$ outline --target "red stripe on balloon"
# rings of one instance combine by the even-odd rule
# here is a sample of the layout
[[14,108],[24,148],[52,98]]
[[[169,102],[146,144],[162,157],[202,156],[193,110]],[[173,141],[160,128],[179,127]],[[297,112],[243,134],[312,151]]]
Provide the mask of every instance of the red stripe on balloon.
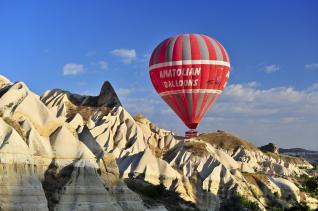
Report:
[[205,93],[204,96],[204,97],[200,106],[198,114],[196,116],[196,120],[199,122],[201,119],[201,115],[203,111],[203,109],[207,103],[208,97],[210,94]]
[[169,106],[179,117],[180,119],[182,116],[180,112],[179,109],[176,105],[174,101],[175,100],[173,100],[171,95],[166,95],[168,96],[163,96],[162,98]]
[[162,63],[166,62],[165,60],[166,50],[168,46],[172,39],[173,38],[170,38],[166,40],[164,44],[163,42],[163,45],[160,50],[158,58],[158,62],[156,63]]
[[229,61],[229,58],[228,58],[224,48],[216,39],[215,41],[221,50],[223,58],[223,61]]
[[206,107],[203,108],[201,114],[199,116],[200,121],[206,113],[210,108],[214,102],[215,102],[219,95],[220,94],[211,94],[214,95],[210,101],[209,102],[205,102],[207,103]]
[[209,54],[209,59],[212,60],[217,60],[216,51],[214,47],[210,42],[207,36],[205,35],[201,35],[203,38],[208,48]]
[[222,76],[221,82],[219,87],[218,88],[218,89],[223,90],[224,89],[224,85],[228,80],[228,78],[226,76],[229,70],[229,68],[227,67],[223,67]]
[[177,98],[181,98],[180,95],[170,95],[170,97],[173,101],[179,112],[179,116],[181,120],[185,123],[188,122],[186,116],[187,118],[187,114],[185,113],[184,106],[181,99],[180,100],[181,100],[179,104],[179,99],[178,101]]
[[182,60],[182,42],[183,36],[178,36],[178,37],[174,45],[173,50],[173,61],[178,61]]
[[154,63],[154,57],[156,50],[156,49],[152,52],[151,57],[149,62],[149,66],[153,65]]
[[191,34],[190,35],[191,54],[191,60],[198,60],[202,59],[199,57],[201,57],[200,54],[200,49],[199,44],[195,36]]
[[[201,56],[200,47],[197,39],[195,35],[190,34],[189,37],[190,37],[191,53],[191,59],[194,60],[200,60],[201,58]],[[193,75],[190,77],[192,81],[198,79],[198,83],[196,87],[190,87],[193,89],[197,89],[201,87],[201,83],[204,82],[200,79],[202,79],[202,72],[204,72],[203,67],[202,65],[192,65],[193,68],[197,68],[195,67],[201,68],[201,73],[199,77],[194,77]],[[194,94],[192,94],[192,108],[191,115],[192,121],[194,120],[195,110],[195,109],[197,105],[197,98],[198,96]]]

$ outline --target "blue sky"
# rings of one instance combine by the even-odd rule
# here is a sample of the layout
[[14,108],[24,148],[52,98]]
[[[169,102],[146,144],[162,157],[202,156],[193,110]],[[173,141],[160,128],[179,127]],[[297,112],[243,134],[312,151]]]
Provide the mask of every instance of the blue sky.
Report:
[[148,69],[149,55],[159,42],[172,35],[186,33],[201,33],[209,35],[221,42],[228,51],[233,68],[228,87],[212,109],[207,114],[199,128],[200,131],[212,131],[218,129],[228,130],[259,145],[272,141],[284,147],[306,147],[318,150],[317,138],[318,134],[318,59],[318,2],[314,0],[302,1],[285,0],[277,1],[168,1],[71,1],[4,1],[0,0],[0,73],[13,81],[24,81],[35,93],[42,94],[45,90],[58,87],[79,93],[97,95],[104,80],[108,80],[112,83],[125,107],[132,114],[143,113],[159,126],[173,130],[180,134],[186,129],[181,122],[155,93],[149,80]]

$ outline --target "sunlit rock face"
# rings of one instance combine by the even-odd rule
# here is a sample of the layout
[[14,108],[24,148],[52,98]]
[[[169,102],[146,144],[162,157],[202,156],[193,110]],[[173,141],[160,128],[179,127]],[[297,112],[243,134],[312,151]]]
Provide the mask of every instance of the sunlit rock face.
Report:
[[84,96],[57,89],[49,90],[40,97],[35,94],[22,82],[13,83],[1,75],[0,83],[0,210],[151,210],[174,210],[178,209],[199,210],[225,210],[230,205],[238,210],[245,208],[240,202],[240,197],[246,198],[250,203],[254,203],[263,210],[273,207],[290,207],[305,202],[313,208],[317,207],[317,200],[299,189],[294,178],[304,174],[308,175],[308,170],[313,167],[303,159],[261,151],[252,144],[229,133],[221,131],[203,134],[191,139],[177,136],[172,132],[157,127],[142,115],[131,116],[121,104],[114,90],[109,82],[105,82],[98,96]]
[[[83,118],[80,114],[76,115],[68,122],[61,118],[41,101],[39,96],[30,91],[26,85],[21,82],[13,83],[3,77],[0,77],[0,181],[0,210],[125,210],[130,204],[133,210],[145,210],[142,201],[137,194],[128,189],[124,182],[119,177],[119,172],[113,177],[114,185],[108,187],[100,175],[105,175],[106,168],[101,169],[99,165],[105,153],[101,148],[98,152],[94,147],[99,146],[96,141],[92,142],[81,133],[77,133],[76,128],[84,125]],[[101,97],[97,102],[101,106],[108,105],[108,98],[112,99],[110,104],[115,105],[120,104],[116,95],[107,96],[107,90],[111,90],[110,84],[105,83]],[[79,140],[80,136],[84,141]],[[64,111],[60,108],[59,112]]]

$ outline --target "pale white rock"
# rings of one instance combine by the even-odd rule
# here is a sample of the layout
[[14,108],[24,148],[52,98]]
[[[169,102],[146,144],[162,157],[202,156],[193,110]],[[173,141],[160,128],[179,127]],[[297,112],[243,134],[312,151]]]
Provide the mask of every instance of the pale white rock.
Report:
[[[34,161],[30,151],[27,145],[17,132],[0,118],[0,197],[0,208],[4,210],[47,210],[47,203],[41,183],[35,172]],[[34,204],[34,200],[38,200],[38,203]]]
[[18,163],[33,164],[33,158],[32,158],[30,150],[27,145],[19,134],[1,118],[0,119],[0,163]]
[[20,120],[21,124],[21,128],[23,131],[23,135],[25,138],[31,154],[35,156],[40,156],[44,158],[52,159],[53,155],[52,146],[51,146],[49,137],[43,136],[41,136],[29,120],[25,119],[24,120]]
[[162,150],[169,150],[181,141],[181,139],[179,139],[175,138],[174,134],[170,131],[165,130],[158,127],[152,123],[146,118],[142,115],[138,115],[134,117],[137,124],[141,129],[147,144],[152,145]]
[[54,131],[50,136],[50,142],[52,146],[55,159],[61,164],[59,165],[66,165],[78,159],[84,160],[88,166],[97,167],[97,165],[95,162],[96,159],[94,154],[87,148],[85,144],[84,144],[74,137],[70,131],[64,126],[63,126]]
[[2,75],[0,75],[0,89],[1,89],[11,84],[12,84],[11,81]]
[[116,164],[115,158],[112,155],[108,154],[104,154],[104,156],[100,159],[99,166],[100,164],[101,180],[103,181],[104,185],[122,208],[124,210],[139,211],[146,210],[146,208],[138,194],[137,194],[128,188],[124,182],[119,178],[120,175],[118,167]]
[[317,209],[318,205],[318,199],[316,198],[311,197],[307,195],[305,197],[305,202],[309,208],[313,210],[316,209]]
[[[4,119],[15,126],[10,126],[0,117],[0,195],[0,208],[7,210],[48,210],[45,193],[49,193],[51,188],[48,184],[53,184],[53,188],[59,187],[54,181],[54,178],[59,178],[63,181],[68,177],[66,185],[60,186],[61,190],[53,191],[53,198],[59,199],[55,205],[55,210],[122,210],[130,207],[134,210],[145,210],[141,200],[136,194],[129,190],[125,184],[120,185],[108,192],[103,185],[97,172],[96,151],[99,145],[94,138],[90,140],[83,132],[83,141],[79,141],[78,137],[84,129],[84,122],[81,116],[75,115],[73,119],[62,118],[66,106],[56,107],[56,113],[42,103],[37,95],[33,93],[22,83],[9,84],[5,81],[5,86],[0,92],[0,109]],[[106,128],[103,121],[91,121],[90,126],[98,133],[98,126],[102,129],[99,133],[103,133],[102,128]],[[133,125],[127,121],[127,136],[130,140],[134,138],[128,134]],[[69,176],[63,170],[67,168],[74,169]],[[57,170],[51,182],[49,173]],[[65,97],[61,92],[58,96],[60,101]],[[52,102],[53,108],[57,102]],[[41,180],[45,189],[43,191]]]
[[81,127],[83,127],[84,123],[82,116],[80,114],[76,114],[75,116],[68,121],[68,125],[75,130],[81,130]]
[[[43,190],[42,185],[37,175],[33,166],[29,164],[15,163],[0,163],[0,206],[1,210],[15,210],[19,211],[26,210],[48,210],[46,197]],[[0,157],[4,156],[0,151]]]
[[44,93],[41,97],[42,102],[44,102],[49,109],[54,113],[57,118],[62,118],[60,119],[66,120],[66,104],[65,106],[64,102],[69,102],[67,95],[64,90],[55,89],[53,90],[49,90]]
[[[128,175],[132,173],[137,176],[143,173],[145,181],[155,185],[160,185],[160,178],[163,177],[167,179],[171,182],[175,179],[180,179],[181,177],[178,172],[173,169],[166,161],[159,159],[154,156],[149,148],[146,148],[144,152],[130,156],[124,157],[119,163],[119,168],[122,173],[124,177],[129,177]],[[168,187],[172,184],[166,184]]]
[[282,196],[288,200],[294,200],[298,202],[300,201],[299,188],[293,183],[286,179],[277,177],[270,177],[270,180],[280,188]]
[[[55,208],[55,210],[78,210],[115,211],[121,211],[122,209],[116,201],[104,187],[95,168],[91,168],[84,166],[82,167],[75,167],[69,178],[68,182],[63,186],[63,190],[60,194],[60,198],[58,203]],[[74,166],[80,166],[79,164]]]
[[27,119],[36,129],[41,136],[47,136],[55,129],[62,124],[61,122],[56,119],[45,105],[40,101],[38,96],[30,91],[26,85],[22,82],[17,82],[12,85],[0,98],[0,108],[3,112],[3,117],[9,117],[16,120],[23,119],[21,120]]

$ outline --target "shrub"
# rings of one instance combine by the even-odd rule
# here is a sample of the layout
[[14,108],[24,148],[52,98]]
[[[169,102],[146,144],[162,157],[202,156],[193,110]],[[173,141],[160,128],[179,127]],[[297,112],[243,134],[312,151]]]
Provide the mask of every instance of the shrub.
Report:
[[318,190],[318,175],[317,177],[313,177],[309,178],[308,179],[305,184],[308,189],[312,192],[317,192]]
[[318,196],[318,176],[312,177],[304,176],[306,177],[302,177],[303,180],[299,182],[301,183],[300,190],[306,192],[310,194],[311,196],[316,197]]
[[257,202],[250,201],[249,199],[242,195],[239,195],[239,200],[241,204],[242,205],[247,208],[253,210],[257,211],[260,210],[260,209]]

